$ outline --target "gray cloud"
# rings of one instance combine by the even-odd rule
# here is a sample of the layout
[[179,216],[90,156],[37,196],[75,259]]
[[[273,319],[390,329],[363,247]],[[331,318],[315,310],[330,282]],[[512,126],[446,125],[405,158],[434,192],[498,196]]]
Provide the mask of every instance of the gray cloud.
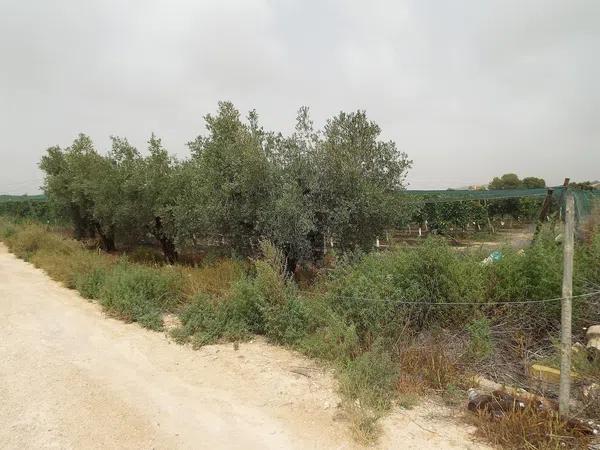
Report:
[[266,128],[290,131],[297,107],[308,104],[318,125],[338,111],[362,108],[382,126],[386,138],[393,139],[416,163],[408,178],[416,188],[439,188],[484,182],[503,172],[542,176],[556,184],[566,175],[576,179],[600,179],[600,87],[600,59],[600,3],[594,0],[486,1],[370,1],[231,0],[217,1],[170,0],[136,1],[100,0],[85,2],[72,0],[32,1],[0,0],[0,173],[0,192],[35,192],[42,177],[36,165],[48,145],[68,145],[79,131],[90,134],[101,151],[107,149],[109,134],[124,135],[142,149],[151,131],[158,134],[173,153],[187,156],[186,142],[204,130],[202,115],[215,110],[217,100],[230,99],[243,111],[256,107]]

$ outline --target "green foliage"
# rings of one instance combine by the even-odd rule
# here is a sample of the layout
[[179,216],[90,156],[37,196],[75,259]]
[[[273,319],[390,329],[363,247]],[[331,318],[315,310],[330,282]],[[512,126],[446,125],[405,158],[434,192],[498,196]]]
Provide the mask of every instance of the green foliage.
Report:
[[313,318],[316,318],[314,332],[306,334],[296,346],[308,355],[330,361],[338,362],[343,364],[351,360],[357,355],[361,353],[361,348],[355,325],[348,325],[340,316],[336,314],[325,304],[320,304],[319,300],[310,300],[308,304],[313,312]]
[[103,174],[101,167],[103,163],[101,156],[97,153],[90,138],[81,133],[74,141],[72,145],[64,150],[57,146],[49,148],[41,160],[40,167],[46,174],[44,189],[52,209],[60,216],[72,221],[76,238],[82,238],[94,234],[101,225],[94,220],[94,203],[91,193],[94,181]]
[[516,174],[512,173],[508,173],[501,176],[500,178],[496,177],[489,183],[488,188],[493,190],[500,189],[518,189],[522,187],[523,183]]
[[600,227],[597,227],[592,233],[590,240],[586,243],[581,243],[576,247],[575,254],[575,268],[574,273],[576,273],[575,281],[576,291],[581,292],[593,290],[600,290]]
[[432,230],[443,233],[453,229],[463,230],[470,226],[477,226],[482,227],[487,223],[488,217],[488,213],[486,205],[480,201],[456,201],[452,202],[438,202],[424,203],[413,215],[413,219],[418,223],[428,222],[428,227]]
[[190,237],[194,235],[213,239],[224,238],[239,252],[246,253],[260,237],[260,227],[259,220],[260,212],[269,205],[272,191],[272,169],[265,150],[267,135],[257,124],[256,113],[250,112],[248,124],[242,123],[239,113],[230,102],[220,102],[217,114],[204,116],[209,136],[200,136],[189,144],[194,159],[189,163],[190,191],[184,194],[178,207],[179,227]]
[[105,275],[104,282],[98,296],[100,302],[109,313],[123,320],[139,322],[142,326],[152,329],[158,330],[162,329],[162,313],[174,307],[178,302],[180,295],[178,288],[179,279],[174,273],[167,270],[160,270],[121,262]]
[[26,223],[19,227],[9,222],[4,227],[3,236],[12,252],[28,262],[38,251],[43,250],[58,254],[70,254],[77,245],[67,241],[54,234],[49,234],[47,228],[37,223]]
[[[345,257],[309,292],[299,290],[286,270],[286,253],[267,241],[259,241],[261,257],[253,261],[253,269],[244,275],[237,263],[215,262],[215,267],[225,268],[230,287],[218,292],[211,287],[196,290],[190,302],[183,303],[193,290],[188,290],[194,271],[198,271],[197,283],[206,284],[215,276],[211,270],[163,266],[146,267],[86,250],[80,243],[49,232],[47,226],[15,223],[1,219],[0,234],[14,252],[48,271],[53,277],[78,290],[86,297],[98,300],[111,315],[154,329],[162,329],[162,313],[177,312],[183,325],[171,333],[178,342],[191,342],[195,346],[222,341],[240,341],[256,333],[330,362],[338,371],[341,389],[360,433],[371,433],[381,412],[386,410],[397,395],[412,392],[405,385],[410,382],[454,396],[464,379],[463,366],[489,360],[500,350],[492,336],[492,327],[524,322],[524,318],[535,318],[535,328],[528,331],[534,338],[553,329],[559,318],[559,302],[513,306],[486,304],[497,301],[539,300],[560,295],[562,251],[550,227],[544,227],[532,246],[521,252],[503,248],[501,260],[485,265],[480,254],[453,250],[441,239],[429,238],[419,247],[400,247],[388,252],[368,254],[357,252]],[[577,243],[576,268],[582,279],[576,278],[575,293],[588,292],[600,279],[600,234],[596,233],[586,242]],[[580,307],[574,309],[574,331],[598,316],[597,311]],[[460,336],[460,360],[453,354],[452,343],[444,340],[451,334]],[[581,365],[581,371],[598,369]]]
[[[508,199],[491,202],[489,210],[490,215],[495,216],[503,216],[508,215],[517,218],[523,218],[532,219],[537,218],[544,199],[526,198],[519,199],[517,198]],[[529,189],[542,188],[546,187],[545,179],[534,177],[526,177],[521,180],[516,174],[504,174],[501,178],[495,177],[487,188],[492,189]]]
[[460,324],[469,317],[472,306],[452,306],[453,314],[447,314],[448,306],[428,306],[432,303],[483,302],[484,287],[483,270],[477,258],[470,254],[454,252],[443,240],[430,238],[423,245],[416,248],[401,248],[389,253],[367,255],[359,263],[338,268],[330,277],[325,295],[335,312],[354,325],[362,343],[368,345],[380,337],[394,343],[407,329],[418,330],[433,323],[444,326]]
[[243,278],[234,284],[229,295],[222,299],[214,299],[202,294],[196,297],[190,307],[186,308],[181,316],[183,328],[175,332],[178,339],[183,340],[192,337],[196,346],[234,337],[242,339],[253,333],[263,334],[273,341],[290,345],[296,344],[311,331],[311,311],[302,300],[296,297],[284,270],[284,262],[281,252],[266,242],[261,242],[264,258],[256,261],[256,276],[252,278]]
[[342,249],[352,249],[358,246],[364,249],[371,248],[375,237],[386,229],[400,220],[398,215],[402,210],[397,191],[402,189],[406,172],[412,163],[403,152],[398,151],[394,142],[384,142],[379,139],[381,131],[378,125],[368,119],[364,110],[348,114],[343,112],[327,121],[323,133],[323,140],[317,144],[315,154],[318,177],[315,195],[318,227],[324,234],[333,236],[338,241]]
[[99,299],[100,296],[106,281],[108,271],[107,268],[101,267],[95,267],[90,270],[78,273],[75,275],[74,288],[85,298],[92,300]]
[[235,284],[229,297],[222,299],[214,299],[204,294],[198,294],[188,306],[184,308],[180,315],[182,327],[173,331],[173,336],[180,342],[185,342],[191,339],[195,347],[217,342],[221,340],[244,340],[253,333],[264,333],[264,327],[265,319],[263,313],[264,307],[263,300],[250,280],[242,279]]
[[375,347],[374,349],[361,354],[347,363],[340,377],[340,390],[348,398],[352,400],[356,399],[360,401],[361,406],[365,406],[379,411],[388,409],[391,405],[399,375],[399,365],[394,362],[390,353]]
[[45,222],[54,221],[54,217],[50,210],[48,201],[42,196],[35,196],[31,197],[25,196],[19,196],[13,199],[0,200],[0,216],[7,216],[12,218],[36,220],[38,221]]
[[266,334],[272,341],[288,345],[293,345],[297,344],[311,332],[314,325],[314,319],[309,308],[304,301],[296,297],[290,297],[282,304],[267,307],[265,311],[266,327]]
[[207,132],[188,144],[193,158],[180,163],[170,156],[156,136],[149,138],[148,156],[143,156],[124,138],[112,137],[112,147],[106,155],[99,154],[88,136],[80,134],[69,148],[50,147],[39,165],[46,175],[44,187],[51,208],[61,216],[72,221],[77,239],[98,236],[102,247],[108,251],[114,250],[117,242],[141,243],[151,234],[158,242],[168,263],[173,263],[178,256],[177,247],[220,243],[229,245],[236,254],[249,255],[254,253],[260,239],[267,238],[285,252],[287,271],[293,270],[299,261],[319,258],[325,239],[333,239],[343,251],[371,247],[376,237],[392,226],[406,221],[408,215],[397,193],[403,188],[405,175],[411,164],[405,153],[399,151],[393,142],[380,140],[380,126],[368,119],[364,111],[341,113],[327,121],[323,131],[315,131],[306,107],[300,109],[295,132],[288,136],[264,130],[259,124],[256,112],[251,110],[245,122],[231,102],[220,102],[217,113],[205,115]]
[[539,239],[525,252],[520,253],[508,248],[502,250],[503,257],[500,261],[488,266],[489,278],[495,281],[488,284],[488,296],[489,300],[502,301],[533,300],[543,298],[551,298],[560,295],[562,275],[562,249],[551,236]]

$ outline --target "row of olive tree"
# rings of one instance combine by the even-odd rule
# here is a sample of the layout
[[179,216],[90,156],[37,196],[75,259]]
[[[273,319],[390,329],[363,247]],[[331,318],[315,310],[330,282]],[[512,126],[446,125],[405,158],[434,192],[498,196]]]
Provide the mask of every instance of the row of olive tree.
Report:
[[333,239],[342,250],[371,246],[375,238],[387,228],[399,224],[407,217],[397,192],[404,187],[404,180],[411,163],[406,154],[398,150],[394,142],[381,140],[379,126],[368,119],[364,111],[341,113],[330,119],[322,130],[315,130],[306,107],[299,110],[295,131],[289,136],[264,130],[259,124],[257,115],[253,110],[244,122],[231,102],[221,102],[216,114],[205,116],[207,132],[189,143],[191,158],[181,161],[171,157],[154,134],[149,140],[147,154],[142,154],[125,139],[113,137],[111,150],[105,155],[98,153],[89,137],[81,135],[67,148],[51,147],[39,165],[46,174],[45,191],[53,208],[72,221],[76,238],[97,235],[106,251],[114,250],[116,240],[141,241],[152,235],[160,245],[168,262],[174,261],[180,248],[214,242],[226,244],[240,254],[250,254],[261,238],[269,239],[285,252],[291,268],[297,261],[317,258],[326,240]]

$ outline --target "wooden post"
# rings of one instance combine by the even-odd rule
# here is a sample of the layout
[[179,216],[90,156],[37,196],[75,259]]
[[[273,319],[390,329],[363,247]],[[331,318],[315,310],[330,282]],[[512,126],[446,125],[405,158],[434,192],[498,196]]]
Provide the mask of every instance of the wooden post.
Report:
[[562,417],[567,416],[569,412],[570,390],[572,338],[571,336],[572,296],[573,268],[574,244],[574,225],[575,221],[574,212],[574,197],[572,192],[567,191],[566,196],[565,216],[563,270],[561,310],[561,352],[560,375],[559,400],[559,412]]
[[[547,216],[552,202],[553,191],[552,187],[547,189],[547,194],[543,203],[533,237],[534,242],[541,229],[544,222]],[[561,208],[559,205],[559,215],[561,210]]]
[[487,222],[488,220],[488,225],[492,232],[492,234],[495,234],[495,229],[488,215]]

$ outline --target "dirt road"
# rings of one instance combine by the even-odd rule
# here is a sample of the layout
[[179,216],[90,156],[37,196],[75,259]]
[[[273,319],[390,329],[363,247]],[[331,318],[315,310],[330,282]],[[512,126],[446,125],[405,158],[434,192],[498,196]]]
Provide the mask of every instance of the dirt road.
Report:
[[[0,449],[45,448],[134,448],[138,449],[205,448],[283,449],[288,448],[356,448],[347,423],[337,406],[338,400],[332,375],[302,356],[257,340],[234,349],[232,345],[209,346],[197,351],[173,343],[164,335],[104,317],[98,306],[51,280],[41,271],[9,254],[0,242]],[[447,418],[432,418],[446,412],[422,406],[410,411],[398,411],[384,421],[384,434],[379,445],[383,448],[477,448],[470,440],[469,430]]]

